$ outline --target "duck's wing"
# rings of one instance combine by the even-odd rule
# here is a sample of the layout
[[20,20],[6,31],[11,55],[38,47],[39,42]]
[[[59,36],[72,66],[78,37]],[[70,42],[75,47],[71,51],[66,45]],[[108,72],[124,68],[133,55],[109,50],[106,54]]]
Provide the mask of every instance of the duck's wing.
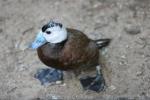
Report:
[[74,29],[67,28],[67,32],[68,32],[69,39],[68,43],[69,43],[75,46],[80,47],[86,47],[89,43],[91,40],[82,32],[78,30]]
[[67,29],[68,35],[69,33],[68,38],[68,40],[65,45],[63,51],[62,49],[61,58],[62,62],[65,62],[63,63],[69,66],[70,65],[75,65],[77,67],[81,65],[82,63],[86,63],[87,61],[91,61],[91,59],[95,60],[95,57],[97,60],[98,53],[97,55],[98,51],[98,50],[95,43],[90,39],[83,33],[80,31],[73,29]]

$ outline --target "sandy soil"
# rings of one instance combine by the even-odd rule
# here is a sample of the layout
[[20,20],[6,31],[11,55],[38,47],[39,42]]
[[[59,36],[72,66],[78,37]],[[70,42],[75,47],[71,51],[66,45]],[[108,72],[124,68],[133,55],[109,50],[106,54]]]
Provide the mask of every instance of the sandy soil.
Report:
[[[138,100],[145,99],[149,100],[150,88],[150,20],[150,0],[1,0],[0,3],[0,71],[0,100],[40,100],[63,99],[98,99],[100,98],[106,100],[116,100],[118,97],[118,100],[136,99]],[[65,26],[75,28],[81,30],[87,34],[90,38],[94,39],[105,38],[105,37],[114,39],[110,45],[106,50],[105,58],[106,60],[106,66],[104,69],[105,78],[108,86],[105,92],[97,93],[84,91],[80,85],[79,81],[75,77],[65,79],[66,85],[44,86],[40,85],[40,82],[33,77],[34,74],[38,68],[42,68],[46,67],[39,60],[37,56],[36,51],[28,50],[27,48],[28,44],[32,41],[37,31],[41,28],[43,24],[51,19],[53,19],[62,22]]]

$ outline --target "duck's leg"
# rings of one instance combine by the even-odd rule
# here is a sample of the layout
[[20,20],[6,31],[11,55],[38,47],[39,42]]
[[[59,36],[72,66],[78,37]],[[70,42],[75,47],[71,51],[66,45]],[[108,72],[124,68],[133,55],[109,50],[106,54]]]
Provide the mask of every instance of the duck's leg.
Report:
[[83,87],[83,88],[87,90],[87,89],[92,90],[98,92],[103,91],[105,88],[105,81],[103,75],[102,76],[100,65],[98,66],[96,66],[96,76],[94,77],[89,77],[89,76],[85,78],[81,78],[80,81]]
[[42,69],[39,69],[35,75],[33,76],[36,78],[40,81],[42,85],[46,85],[51,84],[49,85],[53,84],[57,84],[62,82],[63,78],[63,72],[60,70],[55,69],[51,68],[46,68]]

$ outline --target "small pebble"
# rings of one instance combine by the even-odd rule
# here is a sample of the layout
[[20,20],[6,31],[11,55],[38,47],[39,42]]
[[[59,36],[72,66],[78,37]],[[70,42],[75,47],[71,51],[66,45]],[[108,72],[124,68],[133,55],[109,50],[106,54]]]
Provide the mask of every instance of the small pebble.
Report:
[[126,55],[122,55],[121,57],[122,59],[126,59]]
[[64,86],[62,87],[66,86],[66,83],[64,83],[61,85],[59,86]]
[[50,98],[52,98],[52,100],[59,100],[59,97],[58,97],[54,95]]
[[135,74],[138,76],[140,76],[144,73],[140,71]]
[[56,81],[56,84],[61,84],[63,82],[61,81]]
[[119,62],[119,65],[127,65],[127,62],[123,60]]
[[140,26],[129,25],[124,28],[124,29],[126,32],[127,33],[133,35],[135,35],[141,33],[141,29]]
[[115,90],[117,88],[113,85],[112,84],[109,88],[112,90]]

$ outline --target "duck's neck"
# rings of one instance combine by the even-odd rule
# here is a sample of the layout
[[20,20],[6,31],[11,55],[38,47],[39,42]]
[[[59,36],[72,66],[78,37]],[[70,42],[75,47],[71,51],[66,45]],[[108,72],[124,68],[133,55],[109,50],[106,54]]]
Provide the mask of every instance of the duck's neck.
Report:
[[63,48],[68,39],[68,38],[59,43],[49,43],[48,41],[48,43],[52,48],[56,48],[57,49],[58,48],[59,49]]

